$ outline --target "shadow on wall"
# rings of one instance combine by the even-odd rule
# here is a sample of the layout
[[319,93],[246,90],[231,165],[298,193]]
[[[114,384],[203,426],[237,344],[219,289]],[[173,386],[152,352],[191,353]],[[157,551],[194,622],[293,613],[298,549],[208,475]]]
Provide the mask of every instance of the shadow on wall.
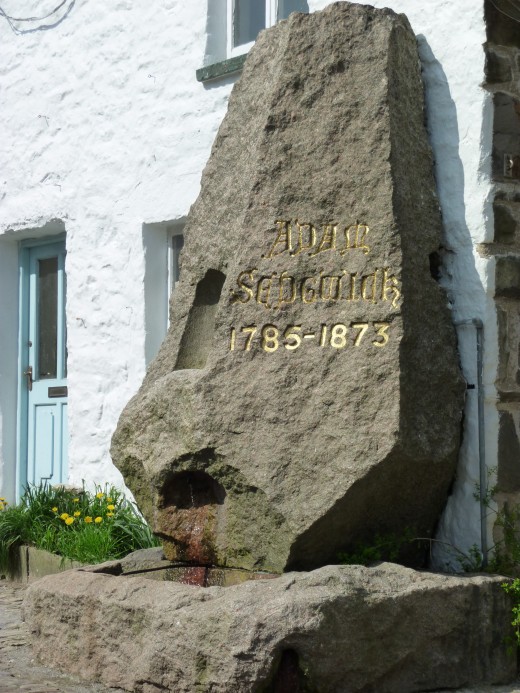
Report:
[[[466,220],[464,169],[459,154],[460,141],[456,106],[451,96],[448,79],[440,63],[423,35],[418,35],[418,44],[424,81],[428,132],[435,159],[434,169],[443,223],[443,244],[439,251],[441,261],[439,281],[446,291],[454,320],[484,318],[487,296],[475,264],[473,243]],[[478,458],[477,393],[476,388],[468,390],[465,408],[463,437],[456,480],[439,525],[437,534],[440,539],[463,545],[457,547],[463,550],[475,543],[480,546],[480,517],[479,504],[473,499],[474,484],[479,478]],[[477,383],[476,354],[476,339],[473,325],[464,325],[457,328],[459,351],[463,373],[467,383]],[[451,562],[451,555],[437,545],[434,551],[433,562],[435,567],[444,567]],[[491,151],[491,131],[488,142],[484,142],[485,151]],[[481,163],[489,176],[490,159]],[[454,536],[458,530],[461,536]],[[471,459],[471,467],[466,466]]]

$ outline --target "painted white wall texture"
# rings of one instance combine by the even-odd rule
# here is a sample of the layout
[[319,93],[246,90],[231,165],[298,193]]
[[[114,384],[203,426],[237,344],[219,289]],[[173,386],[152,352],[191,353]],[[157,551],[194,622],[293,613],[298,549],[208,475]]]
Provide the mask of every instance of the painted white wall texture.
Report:
[[[52,220],[62,220],[66,233],[69,418],[69,483],[124,483],[109,458],[110,439],[122,408],[140,385],[146,364],[145,277],[145,263],[156,263],[167,224],[185,218],[199,191],[199,180],[236,77],[197,83],[194,71],[210,61],[225,25],[214,18],[226,3],[210,1],[210,21],[207,0],[160,0],[148,4],[125,0],[71,0],[59,13],[44,21],[8,22],[0,16],[0,109],[3,124],[0,145],[0,493],[13,501],[15,493],[18,292],[16,263],[18,241],[52,231]],[[418,3],[413,0],[374,0],[373,5],[406,13],[418,38],[426,91],[428,126],[436,164],[436,175],[445,231],[443,280],[456,321],[478,317],[485,323],[485,395],[486,447],[489,467],[496,466],[498,425],[494,385],[498,360],[492,260],[479,258],[474,246],[492,238],[490,163],[492,124],[490,96],[483,90],[485,29],[482,2],[442,0]],[[468,393],[464,440],[458,477],[440,528],[440,536],[463,549],[480,542],[478,505],[472,497],[478,476],[478,444],[475,390]],[[42,17],[56,6],[55,0],[2,0],[4,12],[17,17]],[[475,331],[473,327],[459,327],[461,362],[468,382],[476,383]],[[324,8],[327,0],[309,0],[310,12]]]

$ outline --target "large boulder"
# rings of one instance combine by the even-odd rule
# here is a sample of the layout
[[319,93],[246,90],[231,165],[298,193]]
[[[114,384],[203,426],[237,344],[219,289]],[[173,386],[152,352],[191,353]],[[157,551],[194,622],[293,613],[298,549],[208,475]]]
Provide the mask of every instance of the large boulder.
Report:
[[512,681],[516,672],[516,656],[508,655],[505,640],[511,633],[511,604],[499,584],[504,578],[484,576],[455,577],[417,572],[397,565],[385,564],[370,568],[358,566],[328,566],[309,573],[289,573],[271,580],[251,581],[229,588],[211,587],[206,589],[136,577],[117,576],[77,570],[43,578],[29,587],[23,610],[31,633],[36,656],[45,663],[110,685],[141,693],[172,691],[179,693],[250,693],[263,690],[278,693],[404,693]]
[[312,15],[297,14],[260,35],[234,88],[201,183],[201,192],[189,214],[179,282],[171,303],[170,330],[140,390],[124,410],[113,440],[112,455],[150,524],[163,539],[168,559],[274,571],[315,567],[333,561],[338,550],[382,532],[402,533],[407,528],[431,536],[453,478],[458,453],[463,390],[447,299],[429,269],[440,245],[441,225],[425,125],[422,82],[415,38],[404,14],[340,2]]

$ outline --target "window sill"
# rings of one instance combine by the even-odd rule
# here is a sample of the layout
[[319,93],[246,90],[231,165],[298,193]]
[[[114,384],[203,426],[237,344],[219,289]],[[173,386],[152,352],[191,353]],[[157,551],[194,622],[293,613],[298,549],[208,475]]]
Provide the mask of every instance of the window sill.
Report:
[[247,54],[243,54],[200,68],[196,70],[196,79],[200,82],[205,82],[235,73],[241,70],[244,64]]

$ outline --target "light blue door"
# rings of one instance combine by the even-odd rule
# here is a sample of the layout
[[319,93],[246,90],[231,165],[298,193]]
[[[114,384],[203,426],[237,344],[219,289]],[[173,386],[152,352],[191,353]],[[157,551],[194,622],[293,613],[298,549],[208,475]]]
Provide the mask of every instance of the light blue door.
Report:
[[21,356],[20,361],[22,382],[20,391],[22,404],[21,431],[22,437],[19,476],[20,486],[43,483],[65,483],[67,478],[67,365],[65,307],[66,288],[65,265],[65,246],[64,241],[22,248],[21,263]]

